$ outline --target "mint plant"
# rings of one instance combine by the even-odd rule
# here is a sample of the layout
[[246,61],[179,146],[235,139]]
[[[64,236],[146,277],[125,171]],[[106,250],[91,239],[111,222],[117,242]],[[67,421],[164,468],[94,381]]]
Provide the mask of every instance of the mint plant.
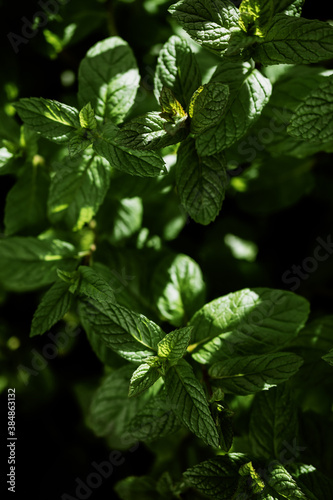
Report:
[[[152,88],[142,104],[139,67],[130,45],[115,32],[94,44],[78,64],[78,92],[65,102],[41,96],[15,98],[1,110],[4,126],[0,133],[0,175],[16,177],[6,195],[0,251],[0,303],[25,293],[39,303],[30,318],[30,345],[51,330],[56,343],[66,340],[61,356],[81,356],[72,331],[78,327],[89,343],[89,355],[104,374],[75,387],[87,427],[112,450],[133,451],[140,441],[156,459],[144,475],[132,474],[115,480],[113,494],[124,500],[177,499],[274,500],[288,499],[321,500],[333,498],[333,484],[329,475],[333,457],[324,438],[332,421],[333,322],[326,309],[315,304],[310,316],[311,293],[297,294],[270,277],[265,265],[254,267],[261,239],[276,215],[301,204],[312,190],[322,188],[327,179],[314,174],[317,163],[325,165],[333,151],[332,90],[333,28],[329,22],[302,18],[303,1],[243,0],[237,8],[230,0],[181,0],[169,6],[171,34],[159,49]],[[16,379],[23,393],[39,373],[22,358],[6,375],[8,383]],[[53,47],[52,56],[65,50],[71,42],[44,29],[45,42]],[[313,274],[332,253],[327,245],[327,253],[311,258]],[[315,427],[323,450],[318,450],[310,439]],[[73,498],[74,488],[57,496],[65,500]],[[251,242],[236,233],[251,234]],[[302,269],[292,269],[302,280]],[[190,228],[195,237],[187,243]],[[166,1],[160,3],[166,16]]]

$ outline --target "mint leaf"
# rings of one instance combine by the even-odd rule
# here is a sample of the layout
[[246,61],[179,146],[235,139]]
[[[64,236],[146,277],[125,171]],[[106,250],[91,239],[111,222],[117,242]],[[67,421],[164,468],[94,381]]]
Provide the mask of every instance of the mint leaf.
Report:
[[166,358],[170,366],[177,364],[178,362],[185,354],[190,341],[191,331],[191,327],[186,327],[174,331],[166,335],[163,340],[159,342],[158,347],[158,356],[161,358]]
[[215,363],[209,368],[209,375],[214,379],[219,379],[219,385],[225,392],[242,395],[250,394],[267,389],[279,383],[284,382],[294,375],[303,363],[303,359],[293,353],[274,353],[276,354],[254,355],[250,356],[236,357]]
[[161,374],[158,369],[146,363],[142,363],[133,373],[130,382],[129,391],[128,396],[131,397],[140,395],[141,393],[145,391],[150,387],[160,378]]
[[296,482],[283,465],[277,462],[271,462],[269,470],[270,470],[267,480],[268,484],[273,490],[284,498],[296,500],[308,500],[307,496],[301,491]]
[[169,255],[162,259],[154,271],[152,278],[152,287],[154,300],[163,319],[168,321],[175,326],[179,326],[187,323],[188,319],[203,305],[205,294],[205,285],[200,268],[196,262],[186,255],[179,254],[177,255]]
[[151,303],[145,300],[146,283],[150,268],[147,260],[143,254],[135,249],[121,248],[118,250],[107,245],[105,251],[103,261],[106,265],[97,262],[93,264],[94,269],[106,279],[117,295],[117,302],[121,305],[147,315],[151,314]]
[[133,476],[129,476],[124,479],[120,481],[116,484],[114,489],[121,500],[160,500],[161,498],[158,494],[156,490],[156,482],[151,478],[147,476],[139,477]]
[[333,349],[331,349],[329,353],[323,356],[322,359],[328,363],[333,366]]
[[173,407],[174,412],[185,426],[208,445],[218,447],[219,443],[219,437],[213,420],[208,405],[203,388],[195,376],[191,367],[185,360],[181,359],[178,364],[170,367],[165,376],[165,386],[167,397]]
[[[325,145],[307,141],[303,141],[299,138],[291,137],[287,132],[287,128],[293,115],[297,109],[307,97],[311,93],[327,81],[327,71],[323,68],[319,67],[299,66],[286,66],[282,74],[277,76],[277,80],[271,77],[274,83],[271,97],[260,118],[249,132],[249,138],[245,137],[243,142],[239,143],[239,150],[242,156],[242,161],[252,161],[258,153],[258,151],[264,148],[274,156],[289,155],[301,158],[308,156],[325,149]],[[265,129],[269,130],[269,136],[262,140],[261,131]],[[281,68],[281,66],[273,67],[271,66],[266,68],[266,75],[272,71],[274,76],[274,68]]]
[[227,177],[225,160],[223,156],[200,157],[196,150],[194,141],[190,139],[181,144],[178,151],[176,170],[176,179],[177,187],[181,202],[187,212],[195,222],[206,225],[214,221],[221,209],[224,198],[227,185]]
[[164,338],[165,334],[159,326],[142,315],[129,310],[115,303],[101,301],[90,298],[88,299],[81,299],[79,314],[84,327],[88,332],[92,331],[99,335],[103,342],[121,356],[129,361],[140,363],[150,356],[156,354],[158,342]]
[[189,112],[191,119],[191,132],[195,134],[199,134],[216,123],[220,120],[226,108],[229,95],[229,87],[219,82],[212,82],[198,88],[191,99]]
[[332,139],[333,129],[333,121],[332,117],[333,107],[333,76],[327,78],[325,83],[308,95],[306,99],[299,106],[292,117],[288,129],[288,133],[294,137],[315,143],[322,143],[327,142]]
[[298,17],[301,15],[303,6],[305,0],[272,0],[272,2],[274,6],[274,14],[283,13],[287,15]]
[[270,81],[261,74],[257,69],[253,69],[250,63],[243,63],[239,62],[235,63],[223,62],[217,68],[210,82],[216,82],[220,81],[229,86],[230,93],[227,106],[222,116],[216,125],[209,128],[198,137],[196,141],[196,145],[199,156],[212,155],[229,147],[235,142],[241,138],[259,117],[268,101],[271,95],[272,87]]
[[118,200],[107,198],[103,204],[103,210],[97,214],[96,220],[100,231],[105,232],[109,242],[114,245],[120,245],[140,230],[142,224],[143,214],[143,206],[142,199],[138,197],[132,198],[125,198]]
[[179,142],[186,138],[188,133],[184,127],[178,130],[175,135],[172,135],[165,130],[165,126],[169,123],[164,119],[162,118],[160,113],[156,112],[150,112],[145,115],[135,118],[123,126],[119,131],[117,135],[117,143],[130,149],[149,150],[156,150]]
[[[223,405],[212,401],[211,406],[212,414],[219,436],[219,442],[220,446],[223,451],[228,452],[232,446],[234,434],[233,427],[233,412],[227,408]],[[222,393],[222,397],[224,397],[223,391],[219,388],[213,392],[213,397],[217,397],[220,399],[218,392]]]
[[46,208],[49,185],[49,177],[42,166],[27,165],[22,172],[17,182],[9,192],[6,199],[4,223],[5,225],[5,234],[10,236],[27,228],[29,228],[31,232],[40,230],[47,223],[46,216]]
[[97,128],[97,123],[94,111],[89,101],[89,103],[84,106],[81,110],[79,114],[80,124],[82,128],[90,129],[92,130]]
[[75,265],[75,260],[77,253],[74,247],[69,243],[58,240],[43,240],[32,237],[10,237],[12,238],[0,239],[0,259],[1,263],[0,272],[0,283],[8,290],[19,292],[34,290],[53,283],[56,279],[56,272],[58,267],[70,269]]
[[92,138],[86,138],[88,137],[87,133],[85,129],[81,129],[77,131],[76,131],[72,137],[70,139],[68,145],[68,150],[70,158],[74,158],[78,155],[86,150],[92,143]]
[[33,337],[37,335],[41,335],[47,331],[60,320],[61,320],[71,307],[73,296],[69,291],[69,285],[63,281],[57,281],[52,286],[44,295],[33,317],[31,328],[30,337]]
[[22,98],[15,104],[15,108],[25,124],[34,129],[37,133],[50,140],[57,143],[67,142],[73,132],[80,127],[79,114],[78,110],[54,100],[50,100],[42,98]]
[[49,216],[52,222],[58,222],[63,219],[69,227],[75,231],[80,229],[94,217],[103,201],[109,186],[110,180],[110,164],[103,158],[98,157],[91,152],[88,152],[75,159],[66,158],[61,164],[57,164],[57,171],[51,181],[50,191],[48,201],[48,208]]
[[153,396],[137,414],[133,418],[130,422],[128,430],[133,438],[146,442],[150,442],[162,438],[178,431],[181,427],[180,422],[172,409],[173,408],[167,400],[164,391],[156,396]]
[[303,7],[305,0],[293,0],[295,1],[286,0],[282,1],[282,2],[278,0],[274,0],[275,5],[276,4],[275,8],[275,12],[278,13],[284,11],[285,14],[288,15],[292,16],[299,17],[301,16]]
[[91,330],[86,331],[87,338],[92,349],[95,354],[102,363],[107,366],[114,368],[118,368],[124,365],[126,361],[114,351],[105,345],[105,343],[101,339],[98,334],[97,334]]
[[306,299],[290,292],[265,288],[253,288],[235,292],[219,298],[207,304],[193,316],[189,324],[193,326],[192,343],[198,347],[193,356],[195,360],[201,363],[208,363],[237,355],[248,355],[253,353],[264,354],[283,348],[289,345],[304,325],[308,317],[309,311],[309,304]]
[[91,403],[88,418],[88,424],[97,436],[103,436],[107,437],[109,443],[112,448],[119,449],[125,449],[133,445],[136,440],[131,435],[128,430],[129,423],[141,409],[143,409],[154,393],[148,391],[139,398],[128,398],[128,388],[131,375],[133,371],[133,365],[128,364],[115,370],[105,378],[100,386],[95,393]]
[[214,498],[220,500],[230,500],[233,496],[237,488],[240,477],[238,471],[240,466],[247,462],[246,457],[241,454],[233,453],[225,456],[218,456],[209,460],[200,463],[188,469],[183,475],[188,483],[202,494],[206,495],[210,498]]
[[175,98],[174,93],[170,89],[165,86],[164,85],[159,96],[159,100],[162,110],[162,115],[165,119],[169,120],[178,119],[186,119],[187,115],[179,101]]
[[187,110],[192,95],[201,84],[201,79],[199,67],[187,41],[173,35],[163,47],[160,52],[157,64],[154,82],[155,90],[155,96],[158,102],[164,86],[171,90],[184,109]]
[[247,478],[247,485],[253,493],[259,493],[265,488],[265,484],[262,480],[258,473],[253,466],[252,462],[248,462],[240,467],[239,472],[240,476]]
[[0,147],[0,175],[3,175],[9,173],[10,169],[11,161],[14,157],[14,154],[7,149],[6,147],[2,147],[1,149]]
[[184,29],[197,43],[219,55],[223,55],[226,52],[231,35],[233,31],[241,30],[238,24],[239,14],[238,9],[228,0],[181,0],[169,8],[169,11]]
[[146,151],[131,150],[117,143],[117,130],[112,124],[108,124],[104,129],[103,134],[94,142],[93,146],[96,153],[104,157],[109,162],[112,167],[123,171],[129,174],[144,177],[152,177],[160,175],[165,172],[165,166],[164,162],[160,156],[154,152]]
[[261,36],[265,33],[264,27],[270,22],[273,16],[274,12],[274,3],[278,3],[274,0],[243,0],[239,8],[241,15],[240,25],[247,31],[256,35]]
[[80,278],[77,288],[78,295],[87,297],[102,304],[106,302],[112,303],[116,302],[115,295],[113,290],[109,283],[97,272],[93,268],[85,266],[79,266],[78,271]]
[[79,89],[78,98],[80,106],[82,107],[89,103],[95,111],[96,118],[99,122],[103,122],[107,119],[112,121],[117,124],[122,122],[125,117],[132,106],[136,95],[139,82],[139,75],[134,55],[126,42],[117,36],[114,36],[97,43],[88,51],[85,57],[81,62],[79,70]]
[[306,325],[299,333],[292,343],[293,347],[301,348],[303,353],[305,351],[312,358],[318,359],[323,354],[331,348],[333,344],[333,315],[327,315],[317,318],[317,319],[307,323]]
[[310,500],[325,500],[333,495],[333,485],[332,480],[323,474],[312,465],[302,464],[296,464],[288,464],[288,470],[296,481],[298,485]]
[[252,449],[255,456],[270,459],[274,458],[282,460],[284,456],[286,448],[286,444],[292,443],[297,436],[298,426],[297,411],[294,396],[290,388],[287,384],[282,384],[277,387],[260,393],[255,396],[252,407],[250,422],[250,432],[249,436]]
[[252,56],[256,61],[266,65],[277,64],[291,64],[314,63],[332,58],[333,48],[333,27],[327,23],[315,20],[309,20],[280,14],[275,16],[271,24],[268,29],[266,36],[258,44]]

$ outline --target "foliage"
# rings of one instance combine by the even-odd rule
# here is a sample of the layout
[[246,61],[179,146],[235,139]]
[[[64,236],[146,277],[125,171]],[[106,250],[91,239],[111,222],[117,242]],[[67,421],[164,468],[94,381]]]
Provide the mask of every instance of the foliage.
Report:
[[[103,376],[93,378],[91,392],[82,385],[81,405],[87,426],[112,449],[127,451],[139,440],[157,457],[153,466],[142,475],[129,475],[114,485],[119,499],[196,499],[321,500],[333,497],[333,485],[327,474],[333,459],[331,452],[325,465],[311,448],[307,432],[313,410],[325,433],[325,422],[332,422],[333,327],[324,307],[313,306],[314,316],[310,316],[310,298],[276,285],[254,263],[260,243],[252,228],[242,231],[242,221],[262,221],[302,202],[321,181],[315,170],[320,158],[325,165],[332,149],[332,84],[333,28],[330,22],[302,18],[303,0],[243,0],[238,7],[228,0],[143,1],[145,15],[164,20],[169,6],[167,37],[156,42],[158,55],[152,88],[144,90],[134,50],[142,51],[115,32],[112,2],[88,2],[96,6],[91,22],[84,6],[80,23],[73,5],[62,5],[43,31],[43,50],[54,60],[95,33],[96,42],[87,50],[78,67],[78,91],[59,98],[16,96],[1,109],[0,175],[14,180],[6,195],[0,253],[0,281],[3,304],[24,293],[40,299],[31,320],[30,340],[56,330],[55,340],[65,337],[64,356],[79,355],[71,340],[76,327],[83,330],[89,344],[89,356],[103,368]],[[34,374],[21,363],[17,372],[21,384],[32,384]],[[182,243],[189,225],[193,228],[196,250]],[[108,10],[109,36],[101,37],[105,6]],[[118,9],[136,9],[139,2],[118,2]],[[313,402],[316,383],[326,403]],[[226,238],[224,216],[235,233]],[[9,37],[12,47],[21,50],[22,41]],[[228,266],[231,273],[225,284],[220,283],[220,267],[228,278]],[[179,444],[190,451],[177,460]],[[322,246],[328,258],[332,250],[329,242]],[[210,254],[218,276],[209,270]],[[240,275],[249,285],[236,286]],[[327,260],[317,252],[315,264]],[[9,367],[6,382],[14,379]]]

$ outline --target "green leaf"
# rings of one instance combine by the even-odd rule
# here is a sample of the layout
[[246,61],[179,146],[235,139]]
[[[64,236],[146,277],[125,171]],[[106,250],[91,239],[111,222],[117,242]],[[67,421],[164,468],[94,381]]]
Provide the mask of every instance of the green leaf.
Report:
[[9,151],[6,147],[2,147],[1,149],[0,147],[0,175],[3,175],[9,173],[10,169],[11,161],[14,157],[14,154]]
[[5,234],[10,236],[28,228],[32,232],[42,230],[47,223],[46,214],[47,199],[49,186],[49,177],[42,166],[27,165],[24,169],[16,183],[8,193],[6,200],[4,221],[5,227]]
[[111,447],[121,449],[125,449],[132,445],[135,441],[128,431],[127,426],[132,419],[139,411],[145,407],[152,394],[146,393],[139,398],[128,398],[128,388],[131,375],[133,371],[133,365],[128,364],[116,370],[115,370],[105,378],[100,386],[97,390],[92,400],[88,417],[88,424],[97,436],[103,436],[107,437]]
[[288,385],[282,384],[277,387],[260,393],[256,395],[253,402],[250,420],[250,432],[249,436],[252,449],[255,456],[270,459],[275,458],[283,462],[287,450],[286,445],[293,443],[297,436],[298,428],[298,424],[297,413],[294,396]]
[[273,352],[288,346],[297,335],[306,322],[309,312],[309,304],[307,300],[291,292],[266,288],[252,288],[232,293],[214,300],[206,305],[194,315],[190,322],[194,329],[192,335],[193,350],[198,345],[197,351],[193,355],[194,359],[201,363],[210,363],[222,359],[239,355],[246,355],[254,353],[263,354]]
[[129,149],[117,143],[117,130],[110,122],[104,129],[103,134],[94,142],[93,146],[96,153],[104,157],[110,164],[113,167],[129,174],[144,177],[154,177],[162,174],[166,172],[164,162],[159,155],[151,151],[141,151]]
[[333,496],[333,485],[332,480],[323,474],[312,465],[300,464],[288,464],[288,470],[296,481],[299,486],[304,492],[310,500],[325,500]]
[[300,331],[298,336],[294,340],[291,345],[299,350],[302,349],[302,353],[306,350],[307,354],[313,359],[317,360],[333,346],[333,315],[328,315],[317,318],[317,319],[307,323],[305,327]]
[[107,303],[115,303],[116,301],[114,292],[112,288],[108,282],[97,272],[93,268],[85,266],[79,266],[78,271],[80,276],[80,280],[77,288],[77,292],[80,296],[84,296],[97,301],[102,304]]
[[267,481],[269,485],[273,490],[284,498],[296,500],[308,500],[307,496],[300,489],[295,481],[289,473],[284,466],[277,462],[271,462],[269,468],[269,474],[267,478]]
[[[92,267],[80,266],[77,273],[77,278],[71,286],[72,293],[76,291],[79,296],[88,298],[101,303],[115,302],[116,300],[114,292],[109,283],[98,273]],[[90,343],[92,348],[95,353],[103,363],[116,368],[124,364],[124,359],[105,344],[99,335],[95,331],[88,327],[86,330],[87,337]]]
[[123,366],[126,360],[120,356],[114,351],[111,349],[101,340],[100,336],[93,331],[89,329],[86,333],[89,342],[93,351],[102,363],[114,369]]
[[129,361],[140,363],[144,361],[150,356],[156,355],[158,342],[166,335],[158,325],[151,321],[141,314],[135,313],[117,304],[109,302],[103,302],[90,298],[88,299],[81,299],[79,314],[84,327],[88,332],[92,331],[99,335],[105,344],[116,352],[121,356]]
[[227,51],[229,41],[233,31],[241,30],[238,23],[239,17],[239,10],[228,0],[193,0],[181,0],[169,8],[169,11],[184,29],[197,43],[219,55],[223,55]]
[[161,374],[158,369],[146,363],[142,363],[133,373],[130,382],[128,397],[132,397],[137,396],[144,392],[156,382],[160,378]]
[[193,487],[201,493],[217,500],[230,500],[237,489],[238,482],[240,478],[238,471],[241,465],[245,464],[247,459],[244,455],[233,453],[225,456],[218,456],[212,459],[200,463],[189,469],[183,474],[187,482]]
[[88,138],[86,138],[86,133],[85,129],[81,129],[77,131],[76,131],[69,141],[68,146],[68,150],[70,158],[74,158],[75,157],[86,150],[92,143],[92,139]]
[[170,366],[177,364],[178,362],[185,354],[190,341],[191,331],[191,327],[186,327],[174,331],[166,335],[163,340],[159,342],[158,347],[158,356],[161,358],[166,358]]
[[[255,35],[262,36],[265,32],[264,28],[271,20],[273,16],[274,12],[274,3],[276,3],[276,0],[243,0],[239,8],[241,14],[241,18],[240,25],[247,31],[254,32]],[[255,30],[251,29],[254,24]]]
[[117,143],[127,148],[142,150],[155,150],[163,148],[170,145],[175,144],[185,139],[188,133],[184,127],[179,129],[175,135],[172,135],[165,130],[165,126],[169,123],[157,112],[150,112],[145,115],[135,118],[123,126],[119,131],[117,135]]
[[128,430],[131,435],[135,439],[146,442],[150,442],[167,436],[177,431],[181,428],[181,424],[172,409],[172,405],[167,400],[164,393],[152,397],[136,415],[132,419],[129,424]]
[[43,297],[33,317],[31,328],[30,337],[33,337],[37,335],[41,335],[52,328],[51,327],[61,320],[71,307],[73,296],[69,291],[69,285],[63,281],[56,281]]
[[[299,138],[291,137],[287,132],[287,128],[293,115],[298,107],[302,104],[309,94],[327,81],[327,75],[332,73],[320,67],[302,66],[284,66],[284,70],[282,74],[274,78],[274,71],[282,66],[271,67],[266,67],[266,74],[270,75],[274,83],[272,95],[260,118],[255,125],[249,132],[249,136],[245,137],[243,142],[238,145],[242,163],[252,161],[263,149],[280,158],[284,154],[304,158],[325,149],[325,144],[317,144],[307,141],[303,141]],[[270,73],[273,74],[273,79]]]
[[0,272],[0,283],[8,290],[19,292],[35,290],[52,283],[56,280],[56,273],[58,266],[67,269],[71,269],[75,264],[74,260],[77,255],[75,248],[69,243],[58,240],[42,240],[31,237],[12,237],[10,238],[0,239],[0,259],[1,263]]
[[276,4],[275,8],[275,12],[278,13],[284,11],[285,14],[288,15],[296,17],[300,17],[301,16],[303,7],[305,0],[292,0],[294,1],[287,0],[283,0],[282,2],[279,0],[274,0],[275,5]]
[[184,208],[195,222],[206,225],[214,221],[221,209],[228,181],[224,156],[220,155],[205,157],[200,157],[196,150],[194,141],[190,139],[181,144],[178,151],[176,170],[176,179],[177,187],[181,202]]
[[[115,200],[108,197],[103,204],[103,210],[100,211],[96,219],[99,231],[104,232],[109,242],[113,245],[121,245],[129,238],[139,231],[142,225],[143,213],[143,206],[142,199],[138,197],[132,198],[124,198],[121,200]],[[111,191],[114,187],[111,180],[112,187]]]
[[186,111],[191,98],[196,89],[201,85],[201,79],[199,67],[193,54],[186,40],[173,35],[163,47],[160,52],[157,64],[154,83],[155,89],[155,96],[158,102],[163,88],[166,87],[171,90]]
[[182,483],[174,484],[173,480],[169,472],[165,470],[159,478],[156,485],[157,491],[161,494],[163,498],[170,498],[179,496],[182,491],[184,488],[184,484]]
[[194,94],[191,101],[189,113],[191,118],[191,132],[195,134],[199,134],[218,122],[221,118],[226,108],[229,96],[229,87],[219,82],[212,82],[200,87]]
[[[233,429],[233,412],[229,410],[222,405],[215,402],[213,402],[211,406],[212,408],[212,413],[219,436],[219,442],[220,446],[223,451],[228,452],[232,446],[234,434]],[[220,388],[218,390],[222,392]]]
[[[327,142],[332,139],[333,131],[333,121],[332,117],[333,109],[333,76],[327,78],[325,83],[308,95],[306,99],[299,106],[292,117],[288,129],[288,133],[294,137],[315,143],[320,143]],[[332,51],[333,49],[333,41],[332,43]]]
[[331,349],[328,354],[325,355],[321,358],[328,363],[333,366],[333,349]]
[[97,122],[95,117],[95,113],[89,101],[81,110],[79,114],[80,124],[82,128],[90,129],[92,130],[97,128]]
[[66,224],[75,231],[80,229],[94,217],[103,201],[109,186],[110,180],[110,168],[109,164],[106,160],[88,152],[83,155],[74,159],[65,158],[62,163],[57,164],[57,170],[51,182],[48,204],[48,210],[51,221],[56,223],[61,220],[65,220]]
[[69,289],[70,292],[74,294],[76,291],[78,287],[79,283],[79,272],[75,270],[76,271],[67,271],[59,269],[57,269],[57,273],[58,277],[68,285]]
[[185,360],[181,359],[177,365],[170,367],[165,376],[165,386],[167,397],[173,407],[174,412],[185,426],[208,445],[218,447],[219,443],[219,437],[202,387],[198,380],[195,376],[191,367]]
[[166,87],[163,86],[159,99],[160,104],[162,109],[162,113],[165,118],[171,120],[175,118],[186,118],[187,114],[180,103],[175,97],[172,91]]
[[79,69],[79,88],[78,99],[81,107],[89,103],[95,111],[96,117],[99,122],[103,122],[107,119],[112,121],[117,124],[122,122],[125,117],[132,106],[136,95],[139,82],[139,75],[134,55],[127,43],[119,37],[114,36],[97,43],[88,51],[85,57],[81,62]]
[[161,260],[155,269],[152,276],[152,286],[154,301],[159,311],[163,318],[176,326],[180,326],[186,323],[191,316],[204,304],[205,292],[205,285],[200,267],[193,259],[183,254],[172,254],[165,257]]
[[242,395],[252,394],[259,391],[266,390],[275,385],[284,382],[294,375],[303,363],[302,358],[292,353],[275,353],[270,354],[236,357],[215,363],[210,367],[209,372],[210,377],[219,380],[219,385],[225,392]]
[[291,64],[314,63],[321,61],[331,59],[333,50],[333,28],[328,23],[316,20],[309,20],[280,14],[275,16],[265,36],[256,47],[253,57],[256,61],[265,65],[278,64]]
[[78,110],[54,100],[50,100],[42,98],[24,98],[15,103],[15,108],[25,124],[34,129],[34,131],[40,134],[44,137],[57,143],[67,142],[72,134],[76,130],[80,128],[79,114]]
[[258,70],[253,68],[250,63],[235,62],[223,62],[217,68],[210,82],[221,82],[229,87],[230,93],[227,106],[223,114],[218,123],[209,128],[197,138],[196,143],[198,154],[202,156],[211,155],[228,148],[234,143],[240,139],[260,116],[271,95],[272,87],[270,81],[261,74]]
[[248,462],[240,467],[239,472],[240,476],[248,478],[247,479],[247,481],[248,485],[253,493],[259,493],[265,488],[265,484],[262,480],[258,473],[253,466],[252,462]]
[[156,481],[151,478],[152,477],[146,476],[139,477],[133,476],[129,476],[124,479],[120,481],[116,484],[114,489],[121,500],[158,500],[161,498],[158,494],[156,490]]
[[110,284],[117,295],[117,302],[121,305],[133,310],[147,315],[151,314],[151,302],[146,300],[148,287],[147,281],[150,271],[150,266],[148,260],[142,252],[134,249],[122,248],[116,249],[108,245],[104,246],[104,252],[101,256],[98,252],[102,250],[100,244],[94,257],[99,259],[107,265],[96,262],[92,265]]

